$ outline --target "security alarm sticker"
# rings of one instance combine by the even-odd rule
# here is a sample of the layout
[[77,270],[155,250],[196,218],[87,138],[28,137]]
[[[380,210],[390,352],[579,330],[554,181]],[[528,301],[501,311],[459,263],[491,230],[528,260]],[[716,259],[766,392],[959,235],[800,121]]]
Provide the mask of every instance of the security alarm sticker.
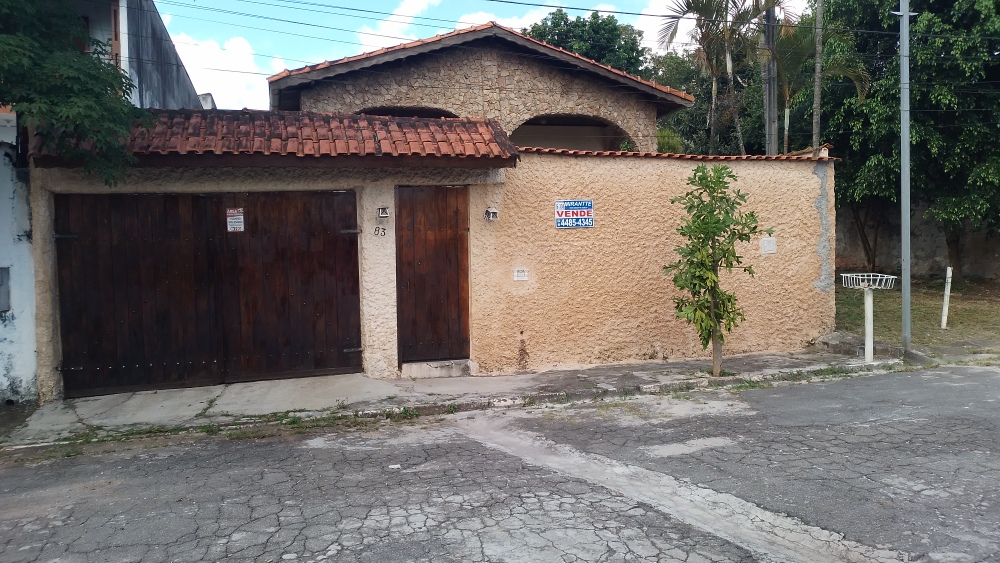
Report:
[[555,226],[560,229],[569,228],[590,228],[594,227],[594,211],[592,199],[577,199],[573,200],[555,200]]
[[244,232],[244,208],[226,208],[226,214],[227,232]]

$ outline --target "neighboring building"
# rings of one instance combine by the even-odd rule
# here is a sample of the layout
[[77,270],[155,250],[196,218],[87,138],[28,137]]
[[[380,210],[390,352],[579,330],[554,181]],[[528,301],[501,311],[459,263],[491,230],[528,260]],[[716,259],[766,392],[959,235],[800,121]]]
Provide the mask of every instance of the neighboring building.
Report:
[[[661,268],[673,257],[684,212],[669,200],[689,189],[685,182],[697,164],[731,165],[763,226],[775,229],[776,254],[755,239],[742,250],[758,277],[735,276],[729,281],[746,309],[747,321],[727,339],[727,353],[795,350],[834,328],[834,160],[824,156],[730,157],[558,149],[567,139],[561,130],[539,132],[543,147],[514,146],[519,130],[537,120],[559,117],[561,127],[592,127],[591,118],[637,145],[652,141],[657,116],[690,103],[690,96],[658,87],[491,25],[272,77],[274,104],[294,103],[313,111],[158,111],[154,130],[134,130],[130,145],[140,162],[117,191],[58,162],[36,157],[31,179],[38,335],[38,390],[43,400],[124,391],[356,371],[380,378],[507,373],[553,367],[705,355],[692,329],[673,315],[675,289]],[[503,93],[489,86],[509,70]],[[323,113],[362,110],[391,116]]]
[[[36,385],[36,283],[34,277],[32,218],[28,203],[30,190],[28,169],[24,161],[24,132],[18,130],[16,116],[7,108],[0,108],[0,400],[31,401],[38,396]],[[130,75],[136,87],[132,94],[132,103],[143,108],[202,108],[202,103],[178,55],[152,0],[73,0],[73,5],[83,18],[91,36],[109,44],[111,58]],[[42,338],[46,338],[46,327],[41,326]],[[215,105],[209,93],[206,102]]]
[[333,62],[326,62],[276,74],[270,78],[271,109],[316,111],[377,115],[430,117],[476,117],[497,120],[516,145],[585,150],[620,150],[624,143],[640,151],[656,151],[657,118],[692,105],[695,98],[686,93],[635,77],[564,50],[553,47],[494,23],[490,23]]
[[35,288],[32,261],[31,230],[28,200],[27,169],[15,167],[18,156],[16,116],[7,109],[0,108],[0,401],[13,400],[20,402],[35,399]]
[[73,0],[73,4],[84,19],[92,37],[109,44],[112,57],[127,73],[135,85],[131,100],[136,107],[169,109],[192,108],[202,108],[202,103],[165,27],[153,0]]

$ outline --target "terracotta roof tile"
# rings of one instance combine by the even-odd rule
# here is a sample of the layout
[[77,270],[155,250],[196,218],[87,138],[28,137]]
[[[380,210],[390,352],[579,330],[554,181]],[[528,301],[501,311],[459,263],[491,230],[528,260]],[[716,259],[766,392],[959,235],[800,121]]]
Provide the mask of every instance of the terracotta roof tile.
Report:
[[700,155],[650,152],[600,151],[561,149],[536,147],[516,147],[520,154],[551,154],[573,156],[620,157],[676,159],[704,161],[738,161],[742,160],[765,161],[815,161],[819,162],[836,161],[841,159],[826,156],[816,157],[809,155],[794,156],[790,155]]
[[327,61],[291,70],[286,69],[281,72],[267,78],[269,84],[287,77],[305,74],[335,66],[366,59],[372,59],[386,53],[404,50],[441,41],[466,34],[472,34],[491,29],[497,29],[516,36],[521,39],[529,41],[544,50],[555,51],[574,58],[587,65],[592,65],[611,72],[628,81],[634,81],[664,93],[681,98],[690,102],[694,102],[694,96],[688,93],[635,76],[564,49],[553,46],[493,22],[483,24],[459,30],[374,51],[333,61]]
[[[152,110],[155,121],[151,128],[133,126],[129,146],[134,154],[270,154],[312,157],[356,155],[363,156],[470,156],[508,160],[517,156],[517,151],[499,125],[489,120],[458,118],[430,119],[311,113],[307,112],[200,110]],[[466,148],[478,144],[480,150]]]

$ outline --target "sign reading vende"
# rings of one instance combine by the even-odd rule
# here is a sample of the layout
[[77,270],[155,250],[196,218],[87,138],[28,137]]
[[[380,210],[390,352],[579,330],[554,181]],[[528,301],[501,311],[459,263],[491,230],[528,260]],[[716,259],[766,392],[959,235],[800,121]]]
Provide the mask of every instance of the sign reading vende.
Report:
[[244,232],[244,208],[226,208],[227,232]]
[[593,200],[589,199],[579,199],[575,200],[555,200],[555,224],[556,228],[589,228],[594,227],[594,217]]

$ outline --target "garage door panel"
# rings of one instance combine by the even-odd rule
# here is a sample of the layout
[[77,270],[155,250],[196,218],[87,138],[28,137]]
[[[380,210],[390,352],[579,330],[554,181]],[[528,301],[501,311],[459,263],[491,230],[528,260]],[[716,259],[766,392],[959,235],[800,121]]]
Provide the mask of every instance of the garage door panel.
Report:
[[[56,196],[56,230],[77,238],[60,238],[57,246],[64,355],[63,366],[67,397],[140,389],[167,388],[360,369],[360,353],[344,354],[344,348],[361,348],[356,233],[341,233],[337,223],[356,225],[354,193],[316,193],[263,194]],[[244,208],[245,232],[227,232],[226,208]]]
[[[354,267],[352,275],[344,275],[338,270],[332,272],[337,289],[337,320],[335,324],[337,331],[337,341],[333,345],[336,349],[339,365],[360,365],[360,308],[353,305],[360,302],[360,293],[358,268]],[[336,242],[336,263],[340,264],[354,260],[358,255],[358,242],[355,200],[347,194],[338,194],[334,201],[334,210],[336,218],[334,228],[328,230]]]

